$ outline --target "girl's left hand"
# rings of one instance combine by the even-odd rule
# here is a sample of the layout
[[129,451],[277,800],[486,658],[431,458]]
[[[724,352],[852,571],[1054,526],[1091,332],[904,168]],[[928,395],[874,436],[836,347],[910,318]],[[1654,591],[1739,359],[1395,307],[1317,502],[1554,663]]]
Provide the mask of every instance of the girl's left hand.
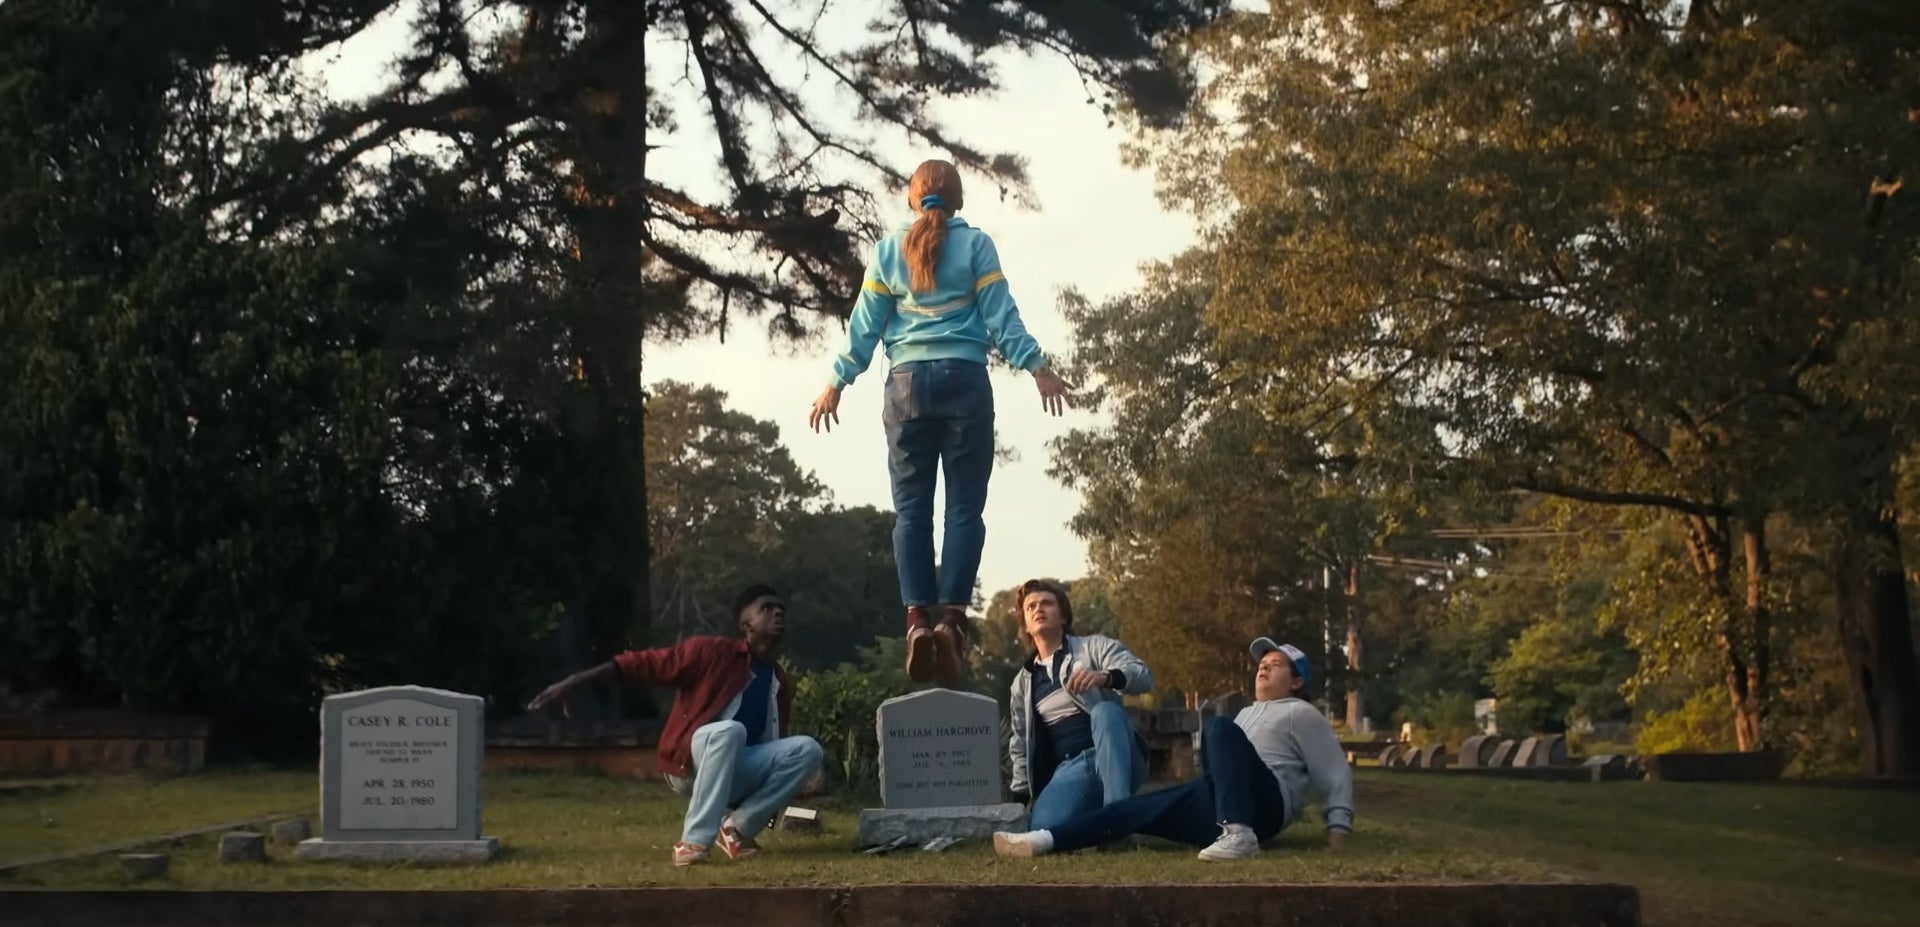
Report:
[[827,432],[831,432],[832,426],[839,423],[837,409],[840,397],[840,389],[829,385],[813,402],[809,416],[809,427],[818,434],[824,424]]
[[1071,397],[1072,387],[1062,379],[1048,367],[1043,367],[1033,372],[1045,411],[1056,416],[1062,415],[1072,404]]

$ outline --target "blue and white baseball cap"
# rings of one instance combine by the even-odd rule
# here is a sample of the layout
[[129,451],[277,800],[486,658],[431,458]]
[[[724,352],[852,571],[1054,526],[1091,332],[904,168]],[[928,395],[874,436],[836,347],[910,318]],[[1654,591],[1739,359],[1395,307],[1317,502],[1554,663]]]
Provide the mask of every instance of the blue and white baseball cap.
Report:
[[1255,639],[1250,645],[1249,650],[1251,656],[1256,663],[1270,652],[1278,651],[1284,654],[1291,664],[1294,674],[1304,684],[1310,683],[1311,673],[1306,653],[1297,647],[1289,644],[1279,644],[1264,636]]

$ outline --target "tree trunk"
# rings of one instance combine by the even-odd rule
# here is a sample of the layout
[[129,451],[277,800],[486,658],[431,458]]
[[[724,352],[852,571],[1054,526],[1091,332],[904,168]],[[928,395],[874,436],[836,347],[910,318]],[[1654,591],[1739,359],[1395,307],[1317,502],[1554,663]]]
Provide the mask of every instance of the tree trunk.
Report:
[[1358,590],[1358,560],[1347,565],[1344,586],[1344,611],[1346,622],[1346,649],[1348,676],[1346,708],[1346,725],[1350,731],[1358,732],[1362,728],[1364,716],[1363,694],[1360,687],[1362,666],[1361,615],[1357,600]]
[[1743,542],[1749,546],[1748,566],[1749,602],[1736,604],[1731,583],[1732,556],[1731,527],[1727,518],[1690,515],[1685,518],[1687,544],[1692,564],[1713,602],[1725,612],[1718,631],[1724,681],[1733,710],[1737,746],[1742,752],[1761,749],[1761,724],[1765,694],[1765,685],[1756,687],[1756,663],[1750,642],[1754,629],[1752,604],[1756,581],[1763,594],[1766,569],[1762,518],[1749,519],[1742,522]]
[[574,495],[582,551],[584,596],[596,643],[604,651],[646,641],[650,606],[642,377],[643,323],[641,257],[645,227],[645,70],[641,65],[645,33],[642,4],[603,2],[588,5],[587,35],[577,54],[586,55],[589,77],[573,118],[575,169],[581,203],[576,229],[580,264],[568,307],[578,358],[577,401],[568,422],[572,459],[582,489]]
[[1906,585],[1901,561],[1897,523],[1890,503],[1856,507],[1844,520],[1835,564],[1838,627],[1856,707],[1857,724],[1866,771],[1875,776],[1920,776],[1920,667],[1916,661]]
[[1768,597],[1770,562],[1765,536],[1765,516],[1753,516],[1742,521],[1743,550],[1746,575],[1745,611],[1737,617],[1731,616],[1723,636],[1732,658],[1728,662],[1728,683],[1734,711],[1737,740],[1741,751],[1759,750],[1766,745],[1766,715],[1769,707],[1770,641],[1771,618]]

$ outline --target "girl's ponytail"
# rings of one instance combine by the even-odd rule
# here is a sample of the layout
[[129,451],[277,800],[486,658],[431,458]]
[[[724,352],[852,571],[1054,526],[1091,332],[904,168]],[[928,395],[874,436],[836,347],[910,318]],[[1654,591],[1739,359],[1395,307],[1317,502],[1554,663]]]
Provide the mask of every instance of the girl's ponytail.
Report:
[[935,273],[947,233],[948,220],[963,204],[963,193],[958,170],[950,163],[941,159],[922,162],[912,176],[908,190],[909,204],[919,212],[903,241],[903,253],[908,265],[910,289],[917,294],[931,292],[936,286]]

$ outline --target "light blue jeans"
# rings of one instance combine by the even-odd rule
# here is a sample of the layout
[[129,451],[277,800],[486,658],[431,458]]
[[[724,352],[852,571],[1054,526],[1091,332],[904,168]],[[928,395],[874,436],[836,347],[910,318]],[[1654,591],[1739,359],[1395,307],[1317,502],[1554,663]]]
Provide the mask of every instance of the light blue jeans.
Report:
[[1134,764],[1133,731],[1122,706],[1116,702],[1101,702],[1094,705],[1090,717],[1094,746],[1060,764],[1032,806],[1030,830],[1049,829],[1132,796],[1144,781],[1146,770]]
[[823,750],[811,736],[793,736],[748,746],[745,728],[737,721],[713,722],[696,729],[692,741],[693,779],[667,776],[668,785],[677,793],[691,797],[683,826],[682,842],[711,848],[730,809],[732,825],[749,838],[760,832],[819,769]]

